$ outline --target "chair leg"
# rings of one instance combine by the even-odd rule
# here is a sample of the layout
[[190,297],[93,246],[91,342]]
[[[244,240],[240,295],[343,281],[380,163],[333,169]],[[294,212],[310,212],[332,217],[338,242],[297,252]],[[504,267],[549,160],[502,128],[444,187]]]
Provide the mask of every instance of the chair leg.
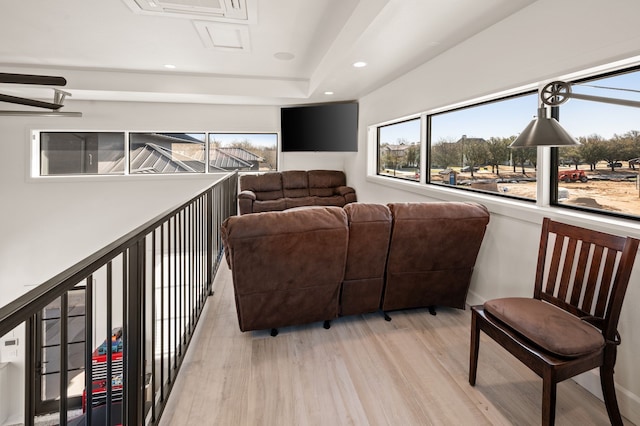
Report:
[[617,426],[623,424],[617,401],[615,390],[615,386],[613,374],[613,367],[608,365],[607,365],[606,360],[604,365],[600,367],[600,376],[605,405],[611,424]]
[[479,348],[480,338],[480,331],[479,326],[477,322],[477,316],[476,312],[472,309],[471,330],[470,355],[469,372],[469,382],[471,386],[475,386],[476,380],[477,369]]
[[542,408],[542,425],[551,426],[555,425],[556,396],[556,384],[555,379],[550,372],[545,372],[543,376],[543,385]]

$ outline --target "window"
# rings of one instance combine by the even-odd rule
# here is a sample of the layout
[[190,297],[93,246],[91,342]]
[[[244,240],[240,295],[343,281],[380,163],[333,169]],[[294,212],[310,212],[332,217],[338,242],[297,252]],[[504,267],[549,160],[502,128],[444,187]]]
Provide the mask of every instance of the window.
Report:
[[420,181],[420,154],[421,150],[420,117],[402,122],[379,127],[378,130],[378,167],[377,174],[416,181]]
[[205,173],[205,133],[131,133],[129,138],[130,174],[143,173],[157,173],[161,174],[180,173]]
[[125,170],[124,156],[125,151],[124,132],[41,132],[40,137],[40,176],[67,175],[124,174]]
[[197,132],[173,133],[153,132],[61,132],[33,131],[34,150],[38,153],[33,162],[33,173],[40,176],[174,174],[216,173],[228,171],[275,171],[278,166],[278,133],[219,133]]
[[[538,180],[538,148],[509,148],[510,144],[538,113],[539,96],[537,91],[524,92],[495,100],[435,113],[424,113],[418,118],[376,126],[376,175],[392,178],[421,181],[421,163],[425,170],[422,179],[426,184],[459,189],[465,189],[528,201],[540,200],[542,204],[640,220],[640,64],[629,68],[571,81],[571,93],[592,96],[590,100],[574,98],[550,109],[552,114],[568,132],[582,143],[577,147],[543,147],[542,152],[552,154],[541,162],[550,184],[542,186]],[[602,97],[625,102],[626,106],[602,101]],[[426,141],[422,154],[425,158],[420,159],[420,146],[424,136]],[[416,146],[416,155],[408,150]],[[425,129],[419,129],[422,121]],[[545,194],[537,194],[539,188]]]
[[536,196],[537,152],[535,148],[526,148],[510,149],[509,145],[529,122],[537,110],[537,92],[520,95],[428,116],[430,140],[430,167],[429,182],[433,184],[469,188],[521,198],[535,200]]
[[235,170],[250,171],[270,171],[277,170],[277,134],[273,133],[213,133],[209,135],[209,168],[211,172]]
[[[554,156],[557,175],[555,190],[555,204],[563,206],[603,212],[616,215],[627,215],[640,216],[640,188],[638,180],[638,170],[640,163],[640,111],[637,107],[613,105],[606,103],[576,99],[572,99],[559,106],[559,122],[573,136],[581,142],[580,146],[558,148]],[[571,92],[589,95],[619,99],[639,100],[640,78],[640,70],[636,69],[573,83]]]

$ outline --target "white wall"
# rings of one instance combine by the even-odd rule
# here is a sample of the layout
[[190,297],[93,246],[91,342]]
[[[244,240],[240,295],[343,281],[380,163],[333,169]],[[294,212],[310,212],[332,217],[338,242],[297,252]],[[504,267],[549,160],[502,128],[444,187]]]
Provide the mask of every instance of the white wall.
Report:
[[242,131],[275,132],[279,130],[279,109],[275,107],[215,106],[148,103],[144,104],[118,103],[69,102],[65,109],[84,112],[82,118],[58,118],[0,117],[0,129],[2,152],[2,166],[0,170],[0,194],[2,201],[0,228],[0,304],[6,303],[25,291],[27,287],[39,284],[139,225],[189,197],[216,180],[216,175],[188,176],[133,176],[129,177],[61,179],[29,179],[30,131],[34,129],[58,130],[62,129],[96,131],[107,130],[174,131]]
[[[460,191],[418,188],[417,184],[387,185],[388,180],[366,174],[369,149],[366,138],[368,126],[534,83],[540,82],[640,54],[640,26],[636,25],[640,12],[640,2],[628,0],[600,1],[596,0],[539,0],[531,6],[501,22],[391,83],[360,99],[360,144],[357,158],[344,160],[349,182],[357,188],[359,200],[377,202],[427,200],[431,199],[476,200],[488,206],[492,213],[491,220],[477,263],[468,300],[472,304],[502,295],[527,296],[532,294],[540,224],[544,215],[617,234],[640,237],[640,225],[636,222],[598,218],[592,215],[570,214],[546,207],[514,202],[496,202],[494,197],[478,196]],[[615,375],[621,412],[636,424],[640,424],[640,370],[637,366],[637,355],[640,351],[640,330],[634,325],[640,323],[640,310],[635,308],[640,301],[640,258],[631,279],[619,327],[622,338]],[[577,380],[595,393],[599,392],[599,380],[595,373],[586,373]]]
[[[102,103],[68,101],[65,110],[83,112],[83,118],[67,118],[0,117],[0,144],[2,151],[0,173],[0,305],[5,304],[154,217],[186,200],[214,182],[221,175],[189,176],[138,176],[89,179],[29,179],[30,133],[32,129],[58,130],[62,129],[94,131],[110,130],[169,131],[236,131],[279,132],[279,107],[160,104]],[[19,356],[10,356],[4,351],[0,352],[0,362],[11,361],[13,365],[4,372],[11,375],[11,379],[0,382],[0,394],[12,396],[8,423],[21,420],[24,373],[22,364],[24,344],[22,327],[16,334],[20,339]]]

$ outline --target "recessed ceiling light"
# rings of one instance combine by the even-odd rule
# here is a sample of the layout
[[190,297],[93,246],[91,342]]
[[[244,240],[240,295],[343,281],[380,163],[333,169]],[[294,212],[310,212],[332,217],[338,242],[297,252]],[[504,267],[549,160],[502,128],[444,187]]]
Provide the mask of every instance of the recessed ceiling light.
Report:
[[277,59],[286,61],[291,60],[295,58],[295,55],[289,52],[278,52],[274,54],[274,57]]
[[175,65],[171,64],[165,64],[164,67],[168,69],[175,69],[176,67]]
[[353,63],[353,67],[360,68],[367,66],[367,63],[362,61],[358,61],[358,62]]
[[335,93],[332,91],[325,91],[324,94],[327,95],[332,95]]

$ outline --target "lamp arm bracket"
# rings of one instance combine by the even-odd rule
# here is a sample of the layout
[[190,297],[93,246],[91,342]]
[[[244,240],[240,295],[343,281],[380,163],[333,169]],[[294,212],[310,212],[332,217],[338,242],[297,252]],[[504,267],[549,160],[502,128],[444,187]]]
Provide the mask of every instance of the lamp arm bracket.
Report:
[[631,100],[621,99],[590,95],[573,93],[571,90],[570,84],[562,81],[554,81],[544,86],[540,93],[541,102],[545,105],[552,106],[557,106],[565,102],[571,98],[576,99],[620,105],[640,108],[640,102]]

